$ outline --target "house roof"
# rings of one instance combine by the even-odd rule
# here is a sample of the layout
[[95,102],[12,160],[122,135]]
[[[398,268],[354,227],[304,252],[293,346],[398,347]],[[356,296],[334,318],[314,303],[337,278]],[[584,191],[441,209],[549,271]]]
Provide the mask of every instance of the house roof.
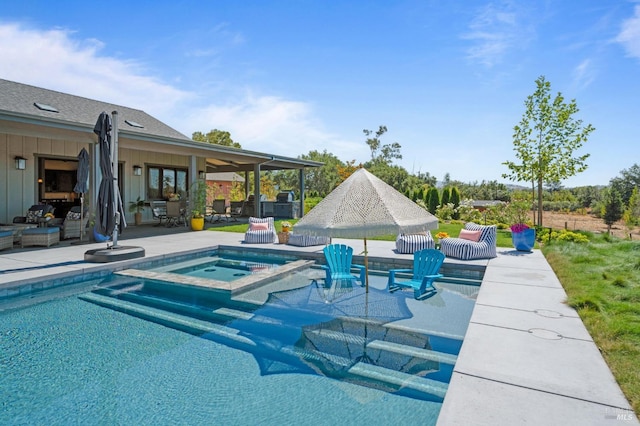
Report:
[[121,147],[183,155],[193,155],[207,158],[207,172],[225,172],[254,171],[254,164],[260,164],[262,170],[297,169],[307,167],[320,167],[322,163],[194,141],[169,126],[140,110],[6,80],[0,79],[0,131],[18,134],[64,140],[73,140],[92,143],[97,142],[92,130],[100,113],[117,111],[118,115],[119,143]]

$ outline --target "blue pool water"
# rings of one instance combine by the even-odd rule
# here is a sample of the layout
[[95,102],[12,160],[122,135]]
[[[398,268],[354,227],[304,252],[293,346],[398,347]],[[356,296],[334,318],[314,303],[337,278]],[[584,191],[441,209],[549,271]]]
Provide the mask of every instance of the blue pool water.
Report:
[[[395,424],[435,424],[443,398],[376,377],[381,368],[416,375],[417,379],[446,385],[472,311],[477,287],[441,283],[438,294],[424,301],[415,301],[409,292],[389,294],[384,291],[385,277],[371,276],[369,296],[358,287],[346,289],[336,303],[321,303],[325,290],[312,281],[319,271],[309,270],[282,279],[231,300],[195,297],[187,292],[165,298],[155,283],[126,277],[109,276],[93,291],[0,313],[0,424],[328,424]],[[392,347],[414,348],[409,351],[436,353],[435,358],[389,354]],[[356,364],[364,371],[358,374],[346,373],[345,364]],[[366,318],[362,314],[360,300],[366,297]],[[353,313],[354,319],[343,319]],[[351,353],[355,358],[346,362]]]
[[261,258],[249,259],[221,258],[217,256],[211,256],[193,261],[186,261],[170,267],[155,268],[154,270],[163,270],[169,272],[201,278],[212,279],[229,282],[243,277],[248,275],[268,272],[278,268],[283,263],[277,263],[268,259]]

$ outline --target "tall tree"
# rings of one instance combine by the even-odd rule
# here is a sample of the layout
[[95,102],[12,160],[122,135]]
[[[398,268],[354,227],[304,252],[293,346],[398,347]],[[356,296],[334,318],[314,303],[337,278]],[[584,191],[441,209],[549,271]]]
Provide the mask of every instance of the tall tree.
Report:
[[238,148],[242,146],[238,143],[233,141],[229,132],[216,129],[213,129],[205,135],[201,132],[197,131],[192,134],[192,140],[196,141],[209,143]]
[[457,210],[460,204],[461,199],[460,194],[460,192],[457,187],[453,186],[451,190],[451,194],[450,201],[453,205],[454,206],[454,210],[453,219],[459,219],[459,213]]
[[542,225],[542,196],[544,182],[557,183],[587,169],[586,160],[589,154],[574,157],[574,151],[578,150],[587,140],[590,133],[596,129],[589,124],[583,127],[582,120],[578,120],[573,117],[579,110],[574,99],[567,103],[559,91],[552,101],[550,93],[552,85],[541,75],[536,81],[536,91],[525,100],[525,112],[519,124],[514,127],[514,152],[520,163],[509,161],[503,163],[511,171],[502,175],[512,180],[537,184],[538,197],[538,225]]
[[401,145],[395,141],[391,144],[382,144],[380,140],[381,136],[387,132],[387,126],[381,125],[375,133],[371,130],[364,129],[363,132],[367,137],[366,142],[370,149],[371,153],[371,164],[365,164],[365,167],[369,168],[373,165],[381,162],[389,166],[394,159],[402,159],[402,155],[400,153]]

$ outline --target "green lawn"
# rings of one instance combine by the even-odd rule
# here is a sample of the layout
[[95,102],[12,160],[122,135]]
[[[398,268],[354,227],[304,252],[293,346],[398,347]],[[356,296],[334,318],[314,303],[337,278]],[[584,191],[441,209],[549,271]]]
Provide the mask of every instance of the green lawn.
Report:
[[637,415],[640,413],[640,241],[623,240],[603,235],[590,235],[590,242],[581,244],[577,243],[553,241],[543,247],[543,252],[568,294],[568,304],[577,311],[613,373]]

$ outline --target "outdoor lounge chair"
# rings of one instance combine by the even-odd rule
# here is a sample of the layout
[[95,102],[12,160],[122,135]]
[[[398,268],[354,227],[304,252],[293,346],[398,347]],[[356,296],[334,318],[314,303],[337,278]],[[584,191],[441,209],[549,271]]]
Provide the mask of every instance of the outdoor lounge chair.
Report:
[[[330,288],[335,281],[349,281],[351,284],[355,281],[360,281],[360,285],[365,285],[365,278],[366,270],[364,265],[352,265],[353,249],[345,244],[332,244],[326,246],[323,250],[327,264],[320,266],[326,271],[325,286]],[[359,270],[358,276],[352,274],[351,269],[355,268]]]
[[88,210],[85,210],[84,217],[82,217],[81,208],[80,206],[73,206],[69,211],[66,216],[61,226],[62,230],[62,239],[75,238],[80,238],[81,234],[81,230],[86,227],[89,217]]
[[497,228],[495,225],[485,226],[470,222],[465,224],[458,238],[444,238],[440,240],[440,249],[446,256],[463,260],[482,259],[497,257],[496,250]]
[[209,217],[211,222],[219,222],[223,220],[229,221],[230,217],[230,213],[227,212],[226,203],[225,199],[217,199],[213,201],[211,213]]
[[252,244],[277,243],[278,239],[273,217],[262,218],[250,217],[249,220],[249,228],[245,234],[244,242]]
[[27,211],[25,216],[18,216],[13,218],[13,223],[25,223],[36,224],[48,213],[54,213],[54,207],[48,204],[37,204],[31,206]]
[[[432,293],[436,291],[433,282],[444,275],[437,273],[444,262],[445,256],[441,251],[434,249],[426,249],[414,252],[413,269],[393,269],[389,270],[389,276],[387,285],[387,289],[391,292],[395,291],[401,288],[412,288],[414,291],[414,299],[420,299],[428,293]],[[413,273],[411,280],[398,280],[395,273]]]

